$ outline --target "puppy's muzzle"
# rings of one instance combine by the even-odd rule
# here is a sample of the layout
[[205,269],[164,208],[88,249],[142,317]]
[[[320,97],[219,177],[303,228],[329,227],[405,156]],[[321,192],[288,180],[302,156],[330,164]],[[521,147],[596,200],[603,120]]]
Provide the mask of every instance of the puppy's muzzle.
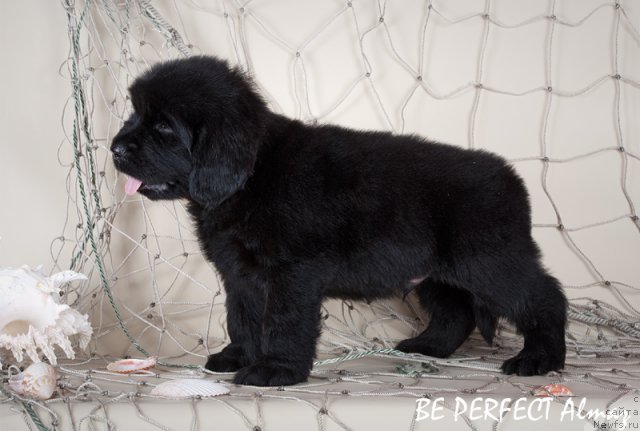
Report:
[[128,145],[124,143],[120,142],[114,142],[111,147],[111,151],[114,159],[114,161],[122,161],[126,159],[131,152],[132,148]]
[[124,145],[118,145],[114,143],[111,148],[111,152],[112,152],[114,158],[121,159],[125,157],[127,151]]

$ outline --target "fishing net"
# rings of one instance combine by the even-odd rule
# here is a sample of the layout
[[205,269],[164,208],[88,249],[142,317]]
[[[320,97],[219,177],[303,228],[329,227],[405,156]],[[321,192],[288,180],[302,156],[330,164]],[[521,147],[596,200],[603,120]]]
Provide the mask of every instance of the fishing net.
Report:
[[[112,429],[124,408],[143,426],[169,429],[206,427],[207,410],[218,406],[216,420],[250,429],[281,429],[287,421],[269,411],[272,402],[292,403],[310,416],[308,428],[349,430],[355,425],[337,400],[383,398],[387,406],[404,400],[406,420],[391,427],[422,427],[414,399],[446,396],[445,411],[453,421],[455,396],[525,396],[536,383],[571,382],[574,392],[596,393],[604,406],[622,405],[637,395],[640,330],[637,292],[640,287],[640,224],[636,207],[640,199],[640,132],[636,123],[640,98],[640,7],[633,2],[573,1],[385,1],[381,0],[277,1],[124,0],[120,1],[62,0],[67,15],[70,52],[60,71],[69,82],[70,96],[61,118],[66,137],[59,149],[59,164],[67,171],[67,218],[60,235],[50,245],[55,271],[70,269],[87,274],[88,282],[66,285],[62,300],[90,317],[95,331],[88,349],[71,361],[60,360],[60,387],[55,398],[40,403],[5,392],[3,403],[12,403],[27,425],[39,428]],[[500,375],[499,364],[519,351],[523,342],[510,325],[501,321],[494,347],[486,346],[476,333],[448,360],[400,353],[392,348],[400,340],[419,333],[429,322],[413,297],[367,303],[332,300],[323,305],[323,331],[312,376],[307,384],[284,388],[233,387],[230,396],[173,402],[184,412],[168,418],[152,406],[148,388],[176,376],[202,376],[229,381],[232,375],[203,371],[206,356],[229,343],[225,327],[224,295],[216,269],[202,257],[183,202],[153,202],[123,193],[124,178],[112,168],[109,143],[131,110],[126,87],[156,61],[212,53],[250,72],[272,110],[312,123],[336,123],[350,127],[413,133],[468,148],[482,148],[504,155],[526,180],[533,204],[534,235],[544,252],[545,265],[560,279],[570,300],[566,371],[535,379]],[[159,356],[159,367],[139,377],[124,377],[105,371],[106,363],[117,358]],[[467,428],[498,427],[511,413],[502,418],[477,420],[467,413],[458,416],[458,425]]]

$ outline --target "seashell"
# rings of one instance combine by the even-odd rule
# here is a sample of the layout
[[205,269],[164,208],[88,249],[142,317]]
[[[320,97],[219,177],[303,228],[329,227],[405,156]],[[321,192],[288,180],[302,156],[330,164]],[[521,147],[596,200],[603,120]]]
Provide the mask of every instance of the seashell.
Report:
[[568,397],[574,395],[572,391],[566,386],[561,384],[553,383],[555,384],[549,384],[535,388],[533,390],[533,395],[536,396],[551,397],[549,396],[562,397]]
[[153,395],[171,398],[189,398],[198,396],[203,397],[213,397],[229,393],[229,390],[226,386],[203,379],[175,379],[157,385],[149,394]]
[[21,373],[14,375],[9,378],[8,383],[12,390],[18,394],[23,396],[40,400],[45,400],[51,397],[56,387],[56,382],[57,376],[54,368],[49,364],[41,362],[37,362],[29,366]]
[[87,279],[84,275],[69,270],[47,277],[42,273],[39,266],[35,271],[24,265],[20,269],[0,268],[0,352],[4,349],[10,350],[16,361],[21,363],[25,352],[33,362],[41,362],[39,350],[45,355],[51,364],[56,365],[55,345],[60,346],[68,358],[73,359],[75,355],[69,337],[73,335],[79,335],[79,344],[82,349],[86,348],[92,333],[92,329],[88,321],[88,316],[81,314],[67,305],[58,303],[61,284],[74,280]]
[[147,370],[154,367],[157,361],[157,356],[153,356],[145,359],[125,359],[112,362],[107,365],[107,369],[110,371],[123,374],[128,374],[133,373],[139,371]]

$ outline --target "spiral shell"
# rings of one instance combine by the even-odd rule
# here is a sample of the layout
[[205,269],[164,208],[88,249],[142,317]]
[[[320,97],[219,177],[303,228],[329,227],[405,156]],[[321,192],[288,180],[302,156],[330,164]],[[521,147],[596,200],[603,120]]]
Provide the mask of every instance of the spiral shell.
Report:
[[84,275],[70,271],[61,272],[47,278],[38,267],[34,270],[26,266],[17,269],[9,268],[0,268],[0,361],[2,361],[4,350],[10,351],[17,362],[22,362],[25,354],[34,362],[40,362],[40,352],[48,359],[51,364],[56,365],[55,346],[60,346],[68,358],[74,359],[74,353],[70,337],[77,334],[81,349],[85,349],[93,332],[88,320],[88,316],[79,313],[68,305],[59,303],[60,293],[60,286],[69,281],[87,279]]
[[8,383],[12,390],[18,394],[26,397],[41,400],[49,399],[52,395],[56,387],[56,382],[57,376],[55,370],[51,365],[41,362],[32,364],[21,373],[10,377]]

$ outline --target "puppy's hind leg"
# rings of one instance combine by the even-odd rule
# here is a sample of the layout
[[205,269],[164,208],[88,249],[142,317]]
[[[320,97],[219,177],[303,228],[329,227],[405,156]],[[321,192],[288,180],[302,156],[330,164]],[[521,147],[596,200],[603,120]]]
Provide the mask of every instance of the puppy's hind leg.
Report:
[[[476,319],[474,313],[473,297],[469,292],[442,282],[427,279],[417,286],[416,290],[421,304],[432,316],[426,330],[416,337],[405,340],[398,344],[396,349],[408,353],[417,353],[437,357],[448,357],[466,340],[476,325]],[[482,333],[492,333],[491,325],[495,330],[495,321],[489,314],[482,314],[487,320],[481,324],[487,329]]]
[[524,347],[516,356],[505,361],[501,368],[505,374],[516,374],[521,376],[540,375],[554,370],[558,370],[564,367],[566,350],[565,333],[567,301],[557,280],[546,273],[536,264],[534,274],[527,278],[522,290],[527,296],[516,301],[512,313],[506,317],[515,323],[517,329],[524,337]]

